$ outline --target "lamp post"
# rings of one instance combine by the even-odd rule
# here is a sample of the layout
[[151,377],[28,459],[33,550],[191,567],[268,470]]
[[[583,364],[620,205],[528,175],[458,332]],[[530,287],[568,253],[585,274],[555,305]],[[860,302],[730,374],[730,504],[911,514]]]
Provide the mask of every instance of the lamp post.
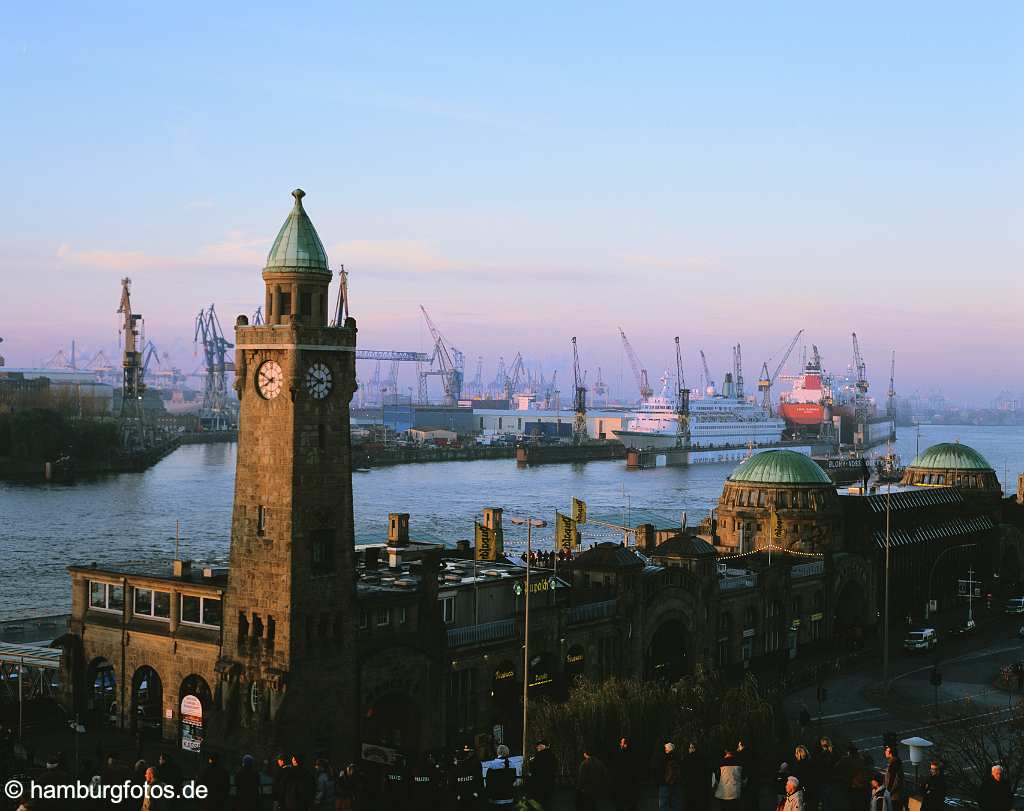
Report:
[[925,758],[928,748],[934,745],[931,741],[917,736],[901,740],[901,744],[908,746],[910,759],[914,766],[915,770],[915,787],[918,787],[918,768],[920,764]]
[[522,756],[522,777],[526,775],[528,759],[527,748],[528,736],[527,732],[528,714],[529,658],[529,609],[530,587],[530,571],[532,548],[532,527],[545,527],[548,523],[542,519],[513,517],[509,519],[513,525],[525,525],[527,529],[527,545],[524,593],[523,676]]
[[889,683],[889,660],[890,606],[890,569],[891,547],[891,482],[887,486],[886,501],[886,528],[885,539],[884,608],[883,645],[883,678],[884,688],[888,693]]

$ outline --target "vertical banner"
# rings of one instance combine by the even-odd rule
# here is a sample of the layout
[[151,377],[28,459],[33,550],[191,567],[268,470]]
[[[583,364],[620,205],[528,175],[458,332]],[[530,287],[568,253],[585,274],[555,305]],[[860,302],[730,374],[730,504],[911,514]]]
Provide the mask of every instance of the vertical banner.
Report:
[[587,518],[587,507],[586,502],[580,499],[573,498],[572,503],[572,519],[578,524],[586,524]]
[[576,523],[573,519],[556,511],[556,542],[558,551],[570,554],[577,546]]
[[777,512],[773,509],[771,513],[771,522],[769,543],[778,548],[785,548],[785,531],[781,520]]
[[478,522],[475,522],[475,559],[479,561],[492,561],[496,560],[496,548],[494,534],[494,530],[485,526]]

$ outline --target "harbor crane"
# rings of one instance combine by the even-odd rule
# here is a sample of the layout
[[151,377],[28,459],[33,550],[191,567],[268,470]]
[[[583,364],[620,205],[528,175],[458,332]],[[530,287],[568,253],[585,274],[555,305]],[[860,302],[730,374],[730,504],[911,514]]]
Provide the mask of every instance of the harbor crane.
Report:
[[705,395],[712,397],[715,395],[715,384],[711,376],[704,351],[702,348],[699,352],[703,368],[705,387]]
[[607,403],[608,388],[602,378],[602,371],[600,366],[598,366],[597,371],[596,378],[593,385],[593,392],[595,400],[602,405]]
[[620,325],[619,330],[623,344],[639,389],[641,402],[647,402],[652,396],[653,392],[650,386],[647,369],[643,366],[632,347],[626,335]]
[[773,410],[771,395],[771,388],[791,354],[804,331],[803,328],[797,332],[783,352],[782,358],[770,375],[767,366],[768,360],[763,363],[761,375],[757,385],[762,394],[762,408],[765,413],[772,414]]
[[676,443],[678,448],[689,448],[691,435],[690,430],[690,389],[686,387],[683,366],[680,340],[677,335],[674,340],[675,344],[677,392],[676,408],[677,420],[677,438]]
[[894,387],[895,357],[895,350],[892,350],[891,355],[889,387],[887,393],[887,416],[895,420],[895,399],[896,393]]
[[204,378],[203,402],[199,417],[205,428],[222,431],[230,426],[227,390],[227,371],[234,371],[234,362],[228,360],[228,350],[235,346],[224,337],[213,303],[206,309],[201,309],[195,320],[194,343],[202,342],[205,373]]
[[853,331],[852,338],[856,379],[855,388],[855,413],[856,429],[860,436],[861,444],[866,440],[865,433],[867,429],[867,411],[868,407],[867,394],[869,386],[866,373],[866,365],[863,359],[858,341],[857,334]]
[[504,381],[504,385],[505,399],[511,401],[512,397],[519,392],[520,383],[525,371],[524,364],[521,354],[518,351],[512,365],[506,375]]
[[744,385],[742,367],[741,345],[738,342],[733,348],[733,367],[734,393],[737,400],[745,400]]
[[475,374],[469,386],[470,393],[476,397],[482,397],[484,393],[484,385],[482,377],[483,371],[483,357],[478,355]]
[[571,340],[573,353],[574,397],[573,444],[581,444],[587,439],[586,408],[586,396],[585,373],[581,369],[576,337],[574,335]]
[[142,333],[142,315],[133,313],[130,296],[131,278],[125,277],[121,279],[122,293],[117,313],[123,316],[121,331],[124,337],[124,345],[122,361],[123,372],[121,406],[119,418],[121,443],[123,449],[130,451],[137,451],[147,446],[147,429],[142,400],[145,388],[143,380],[142,353],[138,350]]
[[419,393],[421,402],[427,402],[427,377],[431,375],[441,376],[444,393],[443,405],[456,406],[462,395],[464,368],[464,354],[457,349],[449,345],[432,320],[425,308],[421,305],[421,310],[428,328],[434,341],[434,347],[430,362],[437,361],[439,368],[419,372]]

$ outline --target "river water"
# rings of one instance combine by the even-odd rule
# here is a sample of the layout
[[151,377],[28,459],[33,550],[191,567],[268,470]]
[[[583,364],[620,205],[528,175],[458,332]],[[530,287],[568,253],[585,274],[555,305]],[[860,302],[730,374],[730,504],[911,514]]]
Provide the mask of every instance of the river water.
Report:
[[[176,521],[180,521],[183,553],[197,562],[225,563],[228,552],[236,445],[185,445],[149,470],[63,485],[0,482],[0,620],[68,611],[71,603],[67,565],[95,562],[103,568],[166,563],[174,556]],[[624,517],[629,510],[646,509],[677,519],[684,510],[691,525],[705,516],[717,501],[723,482],[735,466],[731,463],[628,471],[622,461],[518,469],[513,459],[394,466],[353,475],[357,543],[384,540],[388,512],[410,512],[412,537],[451,542],[472,537],[473,521],[485,506],[504,507],[507,515],[538,515],[549,520],[549,528],[534,531],[536,540],[550,539],[555,509],[568,513],[573,495],[587,501],[590,512]],[[1017,473],[1024,472],[1024,427],[921,426],[920,449],[937,442],[958,440],[980,451],[994,467],[1008,492],[1014,492]],[[913,459],[918,441],[916,430],[903,427],[897,448],[905,463]],[[583,541],[608,537],[610,532],[588,526]],[[520,533],[506,522],[506,543],[515,543]]]

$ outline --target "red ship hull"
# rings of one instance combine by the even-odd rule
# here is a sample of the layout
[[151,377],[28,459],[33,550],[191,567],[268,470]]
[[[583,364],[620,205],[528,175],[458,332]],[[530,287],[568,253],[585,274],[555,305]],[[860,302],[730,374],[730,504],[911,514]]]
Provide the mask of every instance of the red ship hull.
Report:
[[800,403],[782,402],[780,406],[780,415],[790,426],[801,426],[820,425],[824,417],[824,409],[819,403]]

